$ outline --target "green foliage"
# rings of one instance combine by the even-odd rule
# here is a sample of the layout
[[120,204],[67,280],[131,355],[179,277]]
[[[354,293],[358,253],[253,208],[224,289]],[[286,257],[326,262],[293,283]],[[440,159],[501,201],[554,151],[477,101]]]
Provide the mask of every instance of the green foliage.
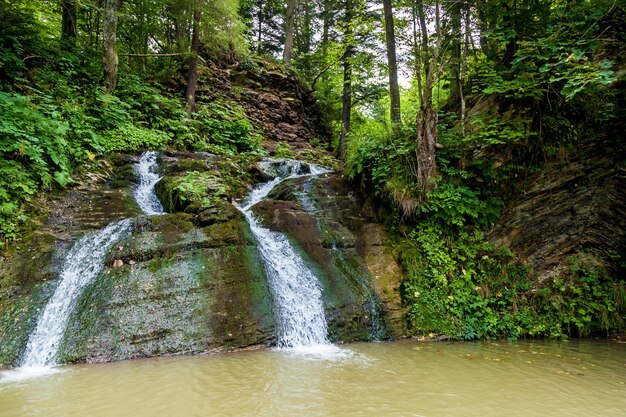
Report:
[[599,22],[603,14],[610,10],[609,3],[602,2],[592,5],[583,2],[572,6],[553,8],[544,36],[535,36],[523,39],[516,43],[516,53],[508,71],[499,72],[494,68],[483,68],[478,71],[480,75],[474,88],[482,88],[486,94],[499,94],[515,99],[533,98],[540,99],[554,92],[559,93],[566,101],[570,101],[579,94],[592,93],[616,80],[612,67],[614,62],[607,59],[599,59],[593,56],[601,44],[598,36]]
[[101,133],[102,145],[99,150],[107,153],[117,151],[137,151],[141,149],[163,149],[170,139],[169,135],[162,131],[158,130],[141,127],[128,123],[125,123],[114,129],[105,131]]
[[68,128],[67,123],[62,121],[58,107],[48,103],[36,104],[27,97],[16,94],[0,93],[0,112],[2,119],[0,126],[0,235],[6,239],[15,239],[19,223],[25,220],[22,204],[30,199],[41,187],[49,187],[55,182],[63,187],[71,181],[70,172],[71,168],[68,153],[68,144],[65,138]]
[[219,183],[219,178],[210,173],[193,171],[177,179],[174,189],[181,200],[187,205],[193,205],[195,210],[200,211],[213,205],[214,198],[220,198],[226,195],[226,188],[223,186],[212,187],[213,184]]
[[464,185],[457,185],[451,182],[443,182],[428,195],[424,203],[418,207],[417,214],[426,215],[433,221],[438,221],[441,225],[462,227],[472,225],[487,226],[498,218],[500,202],[494,199],[488,200],[482,200],[479,193]]
[[408,276],[403,286],[403,298],[411,309],[410,316],[412,329],[419,334],[437,333],[460,339],[493,338],[506,338],[515,339],[527,337],[566,338],[572,336],[587,336],[593,332],[623,331],[626,317],[626,288],[623,283],[613,281],[601,267],[589,263],[583,254],[569,260],[570,265],[567,270],[539,281],[529,273],[528,268],[516,262],[513,254],[488,242],[478,230],[460,232],[452,235],[430,220],[422,223],[410,234],[411,246],[403,252],[403,262]]
[[198,135],[186,144],[195,150],[229,154],[256,151],[260,142],[260,136],[254,132],[254,128],[245,115],[242,108],[233,103],[226,106],[212,101],[212,103],[200,104],[197,111],[194,115],[193,125]]
[[530,129],[529,120],[521,117],[499,117],[489,114],[482,113],[470,116],[468,123],[467,129],[469,133],[462,137],[461,141],[470,143],[475,146],[513,144],[521,142],[526,139],[535,135]]
[[277,158],[284,158],[295,159],[296,156],[294,152],[291,148],[287,143],[282,142],[280,143],[279,143],[275,151],[273,156]]
[[387,177],[388,169],[385,162],[385,155],[388,151],[388,132],[386,132],[383,125],[376,120],[366,119],[355,125],[349,134],[347,139],[348,149],[346,161],[346,171],[350,178],[370,172],[375,183],[381,183]]

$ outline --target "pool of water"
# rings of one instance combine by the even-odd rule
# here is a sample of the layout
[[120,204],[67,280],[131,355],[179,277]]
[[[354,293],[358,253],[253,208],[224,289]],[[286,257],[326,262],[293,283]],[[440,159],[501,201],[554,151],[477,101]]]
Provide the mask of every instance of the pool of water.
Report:
[[156,358],[113,363],[61,367],[56,373],[30,378],[11,372],[0,375],[0,416],[105,416],[109,417],[178,416],[474,416],[486,417],[497,416],[577,416],[626,416],[626,344],[606,341],[535,342],[425,343],[403,341],[388,343],[360,343],[320,352],[314,351],[294,352],[273,350],[240,352],[210,356]]

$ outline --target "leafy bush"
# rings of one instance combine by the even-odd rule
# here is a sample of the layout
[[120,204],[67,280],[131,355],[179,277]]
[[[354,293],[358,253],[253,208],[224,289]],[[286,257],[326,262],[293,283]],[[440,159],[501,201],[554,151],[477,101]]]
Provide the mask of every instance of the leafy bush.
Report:
[[233,154],[234,153],[249,152],[257,150],[260,142],[260,136],[255,133],[252,125],[245,115],[242,109],[234,105],[227,106],[213,102],[206,104],[200,104],[194,116],[193,126],[197,135],[192,139],[191,146],[194,150]]
[[101,132],[102,142],[101,150],[105,152],[124,151],[137,151],[141,149],[162,149],[168,142],[170,138],[166,133],[159,130],[140,127],[128,123],[122,125],[115,129]]
[[543,337],[550,338],[566,338],[570,336],[585,336],[598,331],[623,331],[626,317],[626,285],[612,280],[601,267],[589,263],[583,254],[569,259],[569,268],[559,274],[539,281],[530,274],[527,267],[516,262],[514,255],[505,248],[498,248],[489,243],[478,230],[460,232],[453,236],[431,221],[420,224],[410,235],[411,244],[403,253],[403,261],[407,274],[402,291],[405,302],[410,308],[411,327],[418,334],[436,333],[459,339]]
[[21,205],[33,196],[39,188],[51,186],[54,181],[63,187],[71,181],[70,172],[71,168],[65,136],[68,129],[67,123],[61,120],[59,108],[49,103],[37,104],[26,96],[0,92],[0,112],[2,119],[0,126],[0,235],[6,239],[15,239],[19,222],[26,220]]

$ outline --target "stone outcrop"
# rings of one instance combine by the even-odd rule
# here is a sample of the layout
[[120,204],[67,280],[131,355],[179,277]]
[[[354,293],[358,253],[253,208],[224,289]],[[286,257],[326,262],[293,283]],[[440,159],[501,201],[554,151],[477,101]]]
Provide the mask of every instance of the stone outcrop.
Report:
[[196,227],[188,214],[175,214],[148,218],[142,217],[136,219],[132,236],[117,243],[109,258],[109,266],[115,258],[123,261],[123,266],[115,269],[109,268],[83,292],[72,315],[61,352],[63,362],[91,361],[97,362],[149,356],[197,353],[270,344],[273,340],[273,319],[269,293],[261,264],[244,222],[239,218],[201,228]]
[[584,151],[557,162],[553,162],[520,184],[523,191],[509,203],[497,224],[491,232],[491,238],[496,242],[507,245],[532,267],[533,271],[541,275],[561,272],[568,264],[567,258],[584,251],[609,267],[606,261],[623,251],[626,227],[626,170],[623,164],[625,157],[623,147],[604,139],[593,139],[579,145]]
[[323,126],[321,113],[316,104],[316,99],[312,91],[294,74],[275,64],[263,61],[257,61],[252,66],[241,63],[236,63],[230,67],[211,65],[211,77],[200,78],[200,88],[198,92],[198,99],[212,101],[226,96],[242,105],[246,115],[264,137],[263,148],[271,153],[275,151],[279,143],[285,143],[295,150],[312,149],[311,140],[327,141],[329,134]]
[[399,288],[402,278],[402,273],[396,261],[396,257],[382,225],[377,222],[372,210],[364,197],[352,191],[341,174],[324,174],[316,178],[304,178],[288,179],[271,193],[267,198],[252,209],[268,228],[287,234],[295,242],[319,269],[327,313],[333,338],[337,340],[355,340],[371,338],[372,327],[377,326],[372,320],[382,320],[387,337],[397,337],[406,334],[403,310],[401,306]]
[[[139,216],[129,188],[135,178],[132,169],[133,158],[122,157],[88,187],[81,186],[56,196],[46,221],[24,246],[0,263],[0,367],[16,366],[43,307],[55,289],[64,255],[77,237],[122,217],[133,217],[133,230],[130,236],[116,243],[107,256],[105,269],[82,293],[71,316],[60,351],[60,362],[98,362],[148,356],[208,352],[274,344],[275,340],[275,320],[271,294],[257,248],[244,217],[231,203],[247,194],[255,182],[267,180],[253,159],[240,160],[207,155],[164,153],[160,158],[165,176],[156,189],[171,215]],[[331,340],[341,342],[403,335],[404,331],[398,291],[401,275],[382,229],[361,197],[351,192],[341,175],[333,174],[310,181],[287,181],[256,210],[269,226],[287,233],[322,281],[324,302]],[[64,211],[61,207],[79,204],[94,216],[86,216],[78,207]]]

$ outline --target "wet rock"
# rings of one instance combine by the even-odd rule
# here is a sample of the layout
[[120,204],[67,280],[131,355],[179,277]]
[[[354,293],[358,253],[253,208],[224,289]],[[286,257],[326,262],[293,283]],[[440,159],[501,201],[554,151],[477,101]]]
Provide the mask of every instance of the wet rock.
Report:
[[[60,352],[62,362],[100,362],[147,356],[201,352],[273,344],[276,333],[272,297],[255,242],[243,215],[229,202],[263,173],[259,166],[256,174],[252,164],[230,160],[214,161],[213,157],[202,157],[208,169],[201,171],[196,161],[182,169],[164,170],[163,194],[172,201],[167,207],[173,214],[133,217],[131,235],[111,247],[104,263],[109,266],[80,296],[70,320]],[[311,181],[302,179],[290,180],[270,199],[259,204],[255,211],[265,224],[288,235],[320,278],[324,293],[324,302],[332,341],[369,340],[374,334],[377,298],[382,301],[380,314],[388,330],[382,337],[392,337],[404,334],[396,317],[400,309],[394,293],[400,279],[396,262],[387,251],[384,232],[375,225],[363,201],[351,194],[344,182],[333,175]],[[81,231],[115,219],[119,216],[132,217],[137,210],[104,212],[101,220],[88,224],[77,222],[74,210],[87,210],[86,217],[93,213],[68,190],[53,207],[60,207],[62,201],[76,204],[75,208],[58,212],[49,229],[28,244],[32,252],[21,250],[15,256],[3,255],[0,273],[0,366],[15,366],[42,308],[55,287],[58,268],[73,240]],[[200,178],[203,191],[197,196],[190,195],[175,181],[191,174]],[[82,189],[91,204],[111,191],[105,178],[89,191]],[[170,154],[163,158],[164,163],[180,163],[181,154]],[[69,228],[61,241],[54,229],[65,223]],[[130,190],[119,189],[120,202],[125,201]],[[237,171],[239,176],[221,175]]]
[[524,191],[511,200],[489,236],[496,242],[508,246],[541,276],[548,275],[567,266],[567,258],[582,251],[596,256],[598,261],[611,268],[611,258],[626,238],[626,177],[624,168],[618,162],[624,160],[624,152],[605,140],[596,139],[579,144],[586,152],[572,156],[565,160],[553,162],[523,182],[522,187]]
[[229,202],[222,200],[216,202],[213,206],[202,211],[197,215],[195,216],[194,221],[198,226],[203,227],[218,223],[227,222],[234,219],[242,219],[242,214]]
[[98,279],[86,289],[77,302],[77,307],[71,319],[61,351],[65,362],[101,362],[147,356],[207,352],[215,349],[234,348],[270,344],[274,339],[274,324],[269,291],[260,261],[248,235],[246,223],[240,220],[214,224],[202,229],[180,227],[177,215],[166,215],[151,223],[125,240],[112,256],[134,260],[133,268],[116,269]]
[[372,337],[372,313],[372,299],[380,300],[380,317],[387,330],[386,337],[398,337],[405,334],[404,311],[399,296],[399,290],[402,274],[382,226],[376,222],[371,208],[363,198],[352,191],[343,177],[338,174],[327,174],[314,179],[305,177],[286,180],[269,194],[268,199],[253,206],[253,212],[267,228],[287,234],[297,245],[319,273],[323,289],[324,302],[332,339],[337,341],[366,340]]

